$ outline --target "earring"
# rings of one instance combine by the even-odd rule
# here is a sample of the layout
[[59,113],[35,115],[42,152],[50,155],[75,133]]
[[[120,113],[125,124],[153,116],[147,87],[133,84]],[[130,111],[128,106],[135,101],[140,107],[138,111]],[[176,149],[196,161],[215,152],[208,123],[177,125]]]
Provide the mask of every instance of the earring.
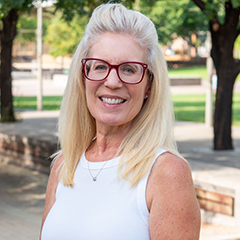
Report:
[[145,97],[146,100],[148,98],[148,94],[146,94]]

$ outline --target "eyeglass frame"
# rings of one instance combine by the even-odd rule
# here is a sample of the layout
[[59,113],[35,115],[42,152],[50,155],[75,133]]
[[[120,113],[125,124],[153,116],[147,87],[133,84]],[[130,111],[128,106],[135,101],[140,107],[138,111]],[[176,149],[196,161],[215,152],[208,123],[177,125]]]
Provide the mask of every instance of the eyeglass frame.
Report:
[[[120,80],[124,83],[133,85],[134,84],[138,84],[143,80],[145,73],[148,68],[148,64],[140,62],[132,61],[123,62],[117,65],[113,65],[104,60],[96,58],[84,58],[81,60],[83,67],[83,69],[82,70],[84,75],[88,80],[93,81],[102,81],[106,79],[109,75],[112,69],[116,69],[117,75]],[[134,83],[124,82],[126,81],[122,80],[119,74],[119,67],[124,64],[132,64],[130,63],[135,64],[140,64],[143,68],[143,70],[141,78],[138,82]],[[95,80],[88,77],[85,71],[86,62],[89,60],[96,60],[101,61],[105,63],[109,66],[109,69],[107,74],[106,77],[103,78],[99,80]]]

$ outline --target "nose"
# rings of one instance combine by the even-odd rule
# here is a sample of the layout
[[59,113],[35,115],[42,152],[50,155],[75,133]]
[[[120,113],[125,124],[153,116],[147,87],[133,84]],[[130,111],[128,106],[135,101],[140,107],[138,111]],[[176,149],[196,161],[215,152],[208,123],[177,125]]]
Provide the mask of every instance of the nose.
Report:
[[123,84],[121,80],[119,78],[117,73],[117,69],[112,68],[110,71],[110,72],[108,76],[105,80],[104,85],[109,88],[114,89],[121,88]]

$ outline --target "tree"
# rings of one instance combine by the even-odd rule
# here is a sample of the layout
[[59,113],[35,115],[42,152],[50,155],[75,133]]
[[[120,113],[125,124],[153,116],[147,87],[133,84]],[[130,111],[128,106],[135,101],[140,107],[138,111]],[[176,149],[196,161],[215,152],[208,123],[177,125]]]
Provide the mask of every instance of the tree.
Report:
[[12,51],[13,41],[17,33],[16,28],[19,16],[21,12],[29,10],[33,7],[32,0],[17,0],[13,1],[1,0],[0,3],[0,16],[2,23],[2,30],[0,35],[1,39],[1,61],[0,76],[1,98],[1,121],[6,122],[15,121],[15,119],[13,107],[12,86],[11,68],[12,64]]
[[214,150],[222,150],[233,149],[231,129],[232,121],[232,105],[233,89],[236,78],[240,71],[240,60],[233,57],[234,43],[239,35],[240,33],[240,23],[239,19],[240,13],[240,0],[192,0],[201,10],[204,15],[208,17],[209,29],[211,33],[212,45],[211,54],[216,70],[218,79],[216,97],[214,117]]

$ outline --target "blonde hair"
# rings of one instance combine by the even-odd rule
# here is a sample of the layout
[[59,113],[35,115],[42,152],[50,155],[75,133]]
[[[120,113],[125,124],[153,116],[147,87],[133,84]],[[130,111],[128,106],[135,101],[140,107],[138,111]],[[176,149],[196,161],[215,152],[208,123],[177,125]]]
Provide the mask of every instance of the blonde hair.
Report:
[[130,182],[134,187],[149,169],[159,148],[163,148],[178,156],[178,154],[172,132],[173,128],[173,111],[166,63],[163,56],[158,43],[158,36],[153,23],[144,15],[137,11],[129,10],[120,4],[112,4],[110,3],[102,5],[95,9],[89,22],[86,28],[85,34],[77,48],[73,58],[67,86],[64,94],[60,112],[59,123],[59,137],[64,161],[61,171],[61,179],[65,185],[73,186],[73,179],[75,170],[82,155],[96,134],[95,121],[88,110],[85,97],[84,78],[82,72],[81,58],[87,57],[92,46],[102,34],[107,32],[125,34],[132,36],[135,41],[146,51],[146,62],[154,76],[151,87],[151,91],[141,110],[134,120],[131,130],[126,136],[119,147],[117,154],[121,154],[121,160],[119,166],[119,172],[122,177]]

